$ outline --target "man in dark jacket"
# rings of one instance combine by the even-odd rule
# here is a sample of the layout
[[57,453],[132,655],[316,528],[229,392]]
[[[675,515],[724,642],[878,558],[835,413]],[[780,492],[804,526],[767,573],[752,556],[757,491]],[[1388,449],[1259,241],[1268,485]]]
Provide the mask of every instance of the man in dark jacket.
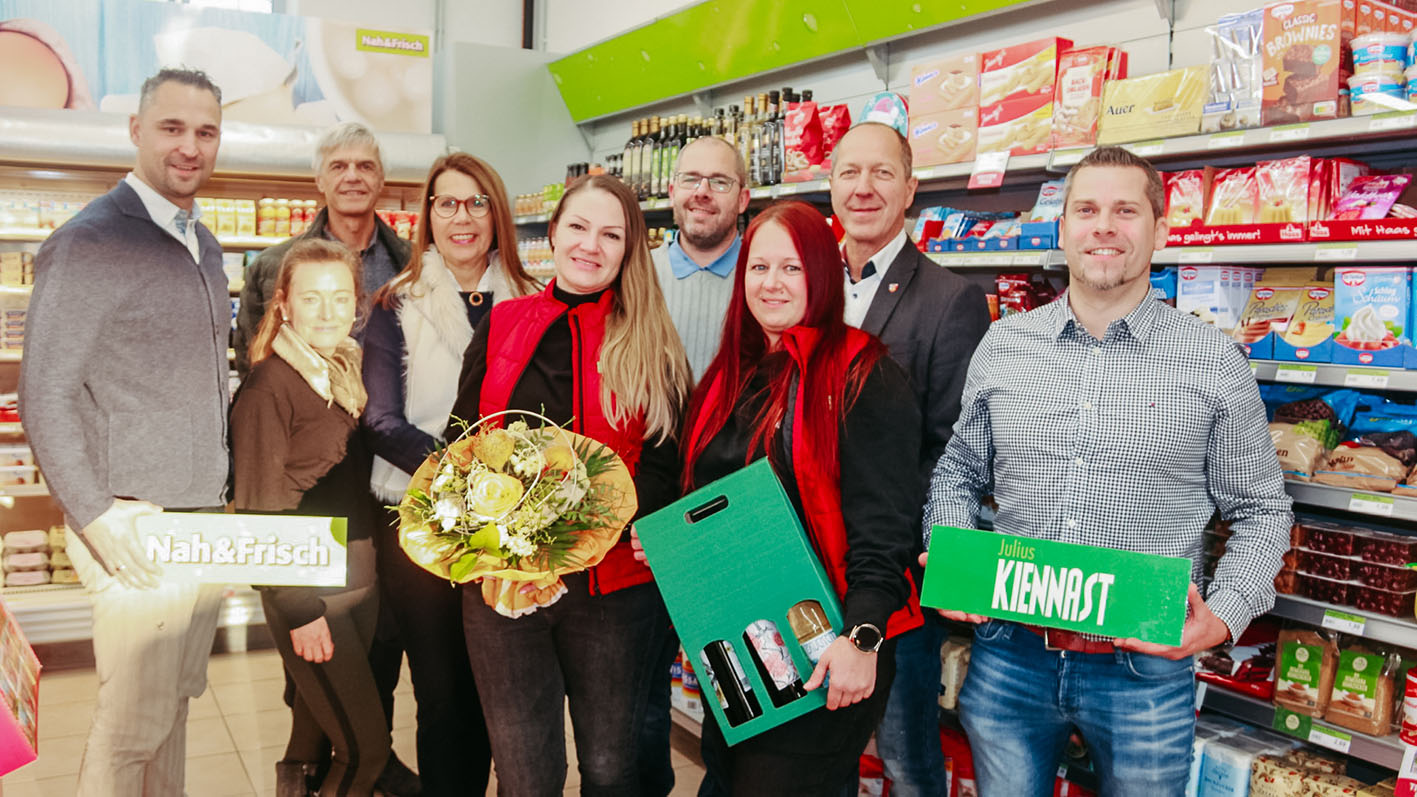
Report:
[[375,207],[384,185],[384,170],[379,142],[368,128],[354,121],[335,125],[319,141],[315,155],[316,185],[325,198],[325,204],[308,230],[300,235],[265,250],[247,266],[239,305],[234,343],[237,372],[244,378],[250,367],[248,349],[273,292],[280,263],[293,242],[302,238],[320,237],[341,242],[359,255],[363,263],[363,289],[367,297],[391,279],[407,264],[412,248],[375,214]]
[[[906,140],[893,126],[868,121],[849,130],[833,151],[831,185],[833,212],[845,229],[842,248],[845,265],[846,322],[879,337],[911,378],[924,420],[919,458],[921,506],[925,498],[929,476],[947,444],[960,410],[961,396],[970,359],[990,320],[983,289],[926,259],[908,237],[904,215],[913,202],[917,181],[911,173],[911,151]],[[943,754],[938,743],[936,698],[941,674],[940,648],[947,632],[931,612],[924,627],[897,636],[896,659],[897,674],[877,736],[878,747],[895,792],[904,795],[946,795]]]

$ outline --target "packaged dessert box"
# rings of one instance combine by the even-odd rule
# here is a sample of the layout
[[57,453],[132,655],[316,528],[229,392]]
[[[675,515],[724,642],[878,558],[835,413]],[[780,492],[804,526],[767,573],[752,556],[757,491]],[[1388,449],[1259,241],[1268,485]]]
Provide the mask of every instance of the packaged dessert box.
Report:
[[1340,0],[1293,0],[1265,5],[1263,27],[1263,83],[1262,120],[1267,126],[1338,117],[1339,91],[1345,77],[1342,67],[1345,50],[1341,32],[1342,4]]
[[969,53],[928,60],[912,66],[909,96],[909,108],[912,116],[979,106],[979,53]]

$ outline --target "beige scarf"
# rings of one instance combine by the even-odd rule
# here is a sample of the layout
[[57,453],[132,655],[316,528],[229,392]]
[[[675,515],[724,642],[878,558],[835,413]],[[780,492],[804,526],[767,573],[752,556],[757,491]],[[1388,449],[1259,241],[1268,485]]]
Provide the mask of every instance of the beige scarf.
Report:
[[311,388],[330,405],[336,403],[355,418],[359,417],[367,401],[367,396],[362,381],[360,347],[354,339],[347,337],[338,345],[333,355],[327,357],[313,348],[290,327],[289,323],[283,323],[272,343],[272,351],[297,371]]

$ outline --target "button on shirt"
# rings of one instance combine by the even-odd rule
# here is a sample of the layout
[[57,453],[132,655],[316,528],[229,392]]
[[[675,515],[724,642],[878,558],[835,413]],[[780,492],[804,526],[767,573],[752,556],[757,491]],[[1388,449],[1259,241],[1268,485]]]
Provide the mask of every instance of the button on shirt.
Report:
[[863,270],[863,277],[859,282],[853,283],[849,266],[845,266],[845,303],[844,320],[848,325],[859,328],[863,321],[886,272],[899,254],[907,241],[907,235],[903,227],[897,235],[884,247],[872,256]]
[[1255,381],[1242,351],[1220,331],[1149,297],[1109,327],[1099,342],[1073,317],[1066,294],[1051,304],[992,325],[972,359],[956,430],[933,475],[925,513],[925,537],[934,525],[975,528],[981,496],[992,492],[999,506],[995,529],[1010,534],[1192,559],[1192,582],[1202,584],[1201,532],[1217,508],[1234,529],[1205,600],[1237,640],[1250,621],[1274,606],[1273,580],[1288,549],[1292,512]]
[[[185,211],[150,187],[133,173],[129,172],[123,180],[136,192],[153,221],[185,246],[191,254],[195,262],[200,262],[200,245],[195,226],[201,215],[200,207],[194,201],[190,211]],[[178,215],[180,211],[187,214],[179,232]]]

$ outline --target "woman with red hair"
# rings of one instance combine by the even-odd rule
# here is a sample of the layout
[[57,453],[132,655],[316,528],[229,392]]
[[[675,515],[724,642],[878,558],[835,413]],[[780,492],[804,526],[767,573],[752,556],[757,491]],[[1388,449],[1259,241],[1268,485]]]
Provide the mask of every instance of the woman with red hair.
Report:
[[836,794],[852,781],[861,752],[881,718],[894,673],[893,635],[921,625],[921,616],[906,605],[913,586],[907,575],[911,546],[919,526],[917,463],[911,454],[919,448],[920,413],[905,375],[878,339],[845,324],[842,262],[830,229],[818,211],[801,201],[771,205],[750,223],[745,234],[719,350],[692,397],[686,425],[684,486],[696,489],[766,455],[787,492],[842,603],[844,628],[823,652],[805,687],[828,686],[827,711],[810,713],[728,748],[711,715],[706,715],[702,746],[707,772],[702,794]]

